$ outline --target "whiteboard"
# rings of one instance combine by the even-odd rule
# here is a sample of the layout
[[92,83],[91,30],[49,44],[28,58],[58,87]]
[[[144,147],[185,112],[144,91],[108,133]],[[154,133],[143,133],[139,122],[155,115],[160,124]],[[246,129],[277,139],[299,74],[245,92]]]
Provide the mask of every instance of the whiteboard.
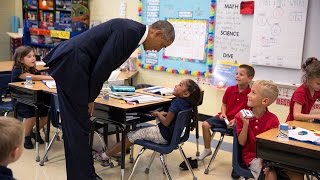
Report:
[[258,1],[255,1],[255,13],[253,21],[253,26],[251,44],[250,61],[252,64],[268,66],[280,67],[296,69],[300,69],[301,67],[305,29],[308,5],[308,0],[262,0]]
[[[309,57],[315,57],[320,58],[320,38],[319,34],[320,30],[320,19],[319,21],[320,13],[320,0],[309,0],[308,5],[308,10],[306,23],[304,43],[302,50],[303,50],[303,58],[295,60],[299,63],[301,67],[301,63]],[[260,79],[268,80],[272,80],[275,82],[282,84],[294,84],[301,83],[302,72],[301,69],[294,69],[279,67],[259,65],[253,65],[256,72],[255,75],[254,80],[262,80]],[[242,16],[243,20],[238,28],[242,35],[246,35],[246,38],[250,39],[249,45],[251,48],[251,36],[253,24],[253,19],[254,15],[247,15],[246,17]],[[247,55],[239,56],[235,56],[234,60],[238,60],[239,64],[250,64],[249,60],[250,58],[250,52],[247,53]],[[218,51],[218,45],[214,40],[214,53],[215,61],[223,59],[228,60],[233,60],[231,59],[227,59],[222,57],[221,50]],[[219,21],[218,17],[220,16],[219,13],[221,9],[220,7],[221,3],[228,2],[231,0],[217,0],[216,9],[217,24]],[[219,35],[216,30],[215,38]],[[221,43],[219,44],[223,44],[224,39],[221,39]],[[216,58],[220,56],[222,58]],[[238,1],[240,4],[240,0]]]
[[252,25],[253,15],[240,15],[240,4],[242,0],[217,0],[216,9],[215,31],[214,44],[214,61],[222,61],[227,60],[236,61],[241,64],[248,63],[248,58],[250,54],[250,47],[251,39]]

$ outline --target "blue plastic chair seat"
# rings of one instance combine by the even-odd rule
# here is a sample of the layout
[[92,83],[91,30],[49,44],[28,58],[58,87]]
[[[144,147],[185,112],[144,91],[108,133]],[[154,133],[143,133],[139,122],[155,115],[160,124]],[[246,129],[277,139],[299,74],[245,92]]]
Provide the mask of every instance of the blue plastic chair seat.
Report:
[[0,111],[13,111],[13,108],[11,100],[10,102],[6,102],[2,101],[0,104]]

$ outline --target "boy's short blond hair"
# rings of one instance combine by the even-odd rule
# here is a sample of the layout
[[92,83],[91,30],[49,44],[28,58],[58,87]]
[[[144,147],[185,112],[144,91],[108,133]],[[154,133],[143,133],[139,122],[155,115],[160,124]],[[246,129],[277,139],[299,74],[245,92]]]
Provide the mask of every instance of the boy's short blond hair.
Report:
[[271,81],[263,80],[258,80],[254,82],[255,85],[259,85],[261,89],[261,93],[264,98],[269,98],[270,101],[269,102],[268,106],[272,104],[277,98],[279,93],[278,87]]
[[2,162],[7,159],[11,151],[20,146],[21,146],[24,132],[22,123],[14,118],[0,117],[0,162]]

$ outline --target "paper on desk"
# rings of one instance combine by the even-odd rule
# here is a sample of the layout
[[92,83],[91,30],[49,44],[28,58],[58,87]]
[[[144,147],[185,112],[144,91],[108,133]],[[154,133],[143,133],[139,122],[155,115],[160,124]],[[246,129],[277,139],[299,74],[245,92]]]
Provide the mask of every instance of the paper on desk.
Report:
[[45,62],[41,61],[36,61],[36,65],[45,65]]
[[137,96],[131,97],[126,97],[122,99],[125,100],[127,102],[145,103],[154,102],[160,101],[164,100],[164,98],[152,96],[150,95],[141,95]]
[[157,86],[152,88],[146,89],[144,90],[147,92],[156,94],[165,95],[172,95],[173,91],[173,89],[171,88],[166,88]]
[[55,89],[56,88],[56,84],[55,80],[42,80],[42,81],[47,87],[51,89]]
[[[295,140],[308,142],[308,141],[316,144],[319,143],[320,143],[320,137],[316,135],[315,134],[314,132],[298,127],[295,129],[293,129],[289,130],[288,135],[289,133],[289,138],[295,139]],[[304,132],[302,131],[307,132],[307,134],[301,135],[301,132]]]

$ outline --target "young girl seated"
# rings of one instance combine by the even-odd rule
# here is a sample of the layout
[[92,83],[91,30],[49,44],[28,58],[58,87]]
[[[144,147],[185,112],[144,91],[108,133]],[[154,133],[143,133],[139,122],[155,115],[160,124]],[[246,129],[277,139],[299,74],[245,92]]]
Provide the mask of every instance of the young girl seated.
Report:
[[[199,104],[201,96],[201,91],[198,85],[191,79],[187,79],[182,81],[177,85],[175,87],[173,93],[176,97],[172,102],[169,108],[168,112],[152,112],[153,115],[159,119],[158,125],[141,129],[134,131],[128,133],[125,140],[125,144],[126,148],[130,147],[135,141],[139,139],[148,140],[157,143],[162,144],[166,144],[171,141],[172,135],[174,129],[176,118],[177,113],[184,110],[191,108],[193,109],[193,119],[196,118],[197,110],[197,105]],[[119,142],[110,149],[106,154],[102,154],[102,158],[106,161],[110,157],[121,151],[121,142]]]
[[[31,76],[33,80],[46,80],[53,79],[51,76],[41,75],[39,71],[37,71],[35,62],[36,60],[34,51],[31,47],[25,46],[20,46],[15,50],[14,59],[14,65],[12,71],[12,77],[11,82],[18,82],[25,81],[26,76]],[[36,122],[35,111],[34,107],[24,104],[18,102],[17,107],[18,115],[24,119],[23,123],[25,136],[24,147],[27,149],[33,149],[33,145],[31,140],[32,130]],[[44,106],[39,105],[39,115],[41,118],[40,124],[40,128],[43,128],[47,122],[47,117],[48,109]],[[43,141],[40,137],[40,142],[43,143]]]

